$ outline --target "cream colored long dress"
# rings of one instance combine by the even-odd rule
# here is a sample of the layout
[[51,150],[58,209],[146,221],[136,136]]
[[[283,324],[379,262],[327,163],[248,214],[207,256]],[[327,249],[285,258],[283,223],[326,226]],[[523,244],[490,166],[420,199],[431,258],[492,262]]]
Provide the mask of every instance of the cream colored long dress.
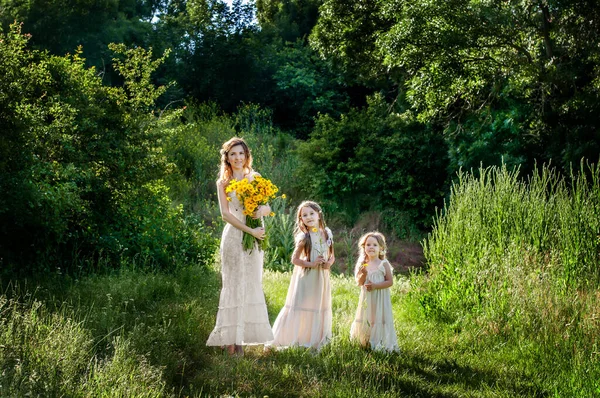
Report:
[[[206,344],[209,346],[263,344],[273,339],[272,331],[268,318],[267,308],[262,285],[263,261],[264,252],[256,249],[249,253],[242,249],[242,231],[227,223],[223,230],[220,247],[222,286],[215,328],[210,335]],[[237,218],[245,224],[243,209],[234,191],[227,195],[232,199],[229,203],[229,210]]]
[[[371,348],[376,350],[399,351],[396,334],[394,326],[390,292],[390,288],[378,289],[374,289],[370,292],[362,285],[355,319],[351,328],[351,340],[357,341],[362,345],[369,343]],[[385,269],[384,264],[387,262],[391,270],[392,268],[387,260],[383,260],[377,268],[373,270],[367,270],[368,274],[365,282],[380,283],[385,280]]]
[[[273,327],[274,340],[270,345],[277,347],[301,346],[310,348],[319,349],[331,339],[332,331],[332,313],[331,300],[330,269],[316,268],[306,268],[295,265],[290,283],[285,303],[276,320]],[[331,232],[327,227],[326,231],[329,238],[325,241],[319,233],[310,232],[312,247],[310,254],[310,261],[314,261],[319,255],[323,255],[327,260],[329,256],[329,246],[333,244]]]

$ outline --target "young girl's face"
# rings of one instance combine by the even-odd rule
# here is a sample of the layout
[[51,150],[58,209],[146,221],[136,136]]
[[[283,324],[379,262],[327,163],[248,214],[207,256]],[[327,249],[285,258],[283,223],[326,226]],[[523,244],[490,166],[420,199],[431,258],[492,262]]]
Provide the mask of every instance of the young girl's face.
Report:
[[242,145],[234,145],[227,154],[227,159],[233,170],[243,170],[246,160],[246,155],[244,149]]
[[366,254],[369,258],[370,259],[374,259],[379,257],[379,255],[381,248],[376,238],[372,236],[370,236],[366,241],[364,245],[364,249]]
[[319,227],[319,221],[320,219],[318,211],[309,206],[306,206],[301,209],[300,216],[302,222],[306,227],[310,229]]

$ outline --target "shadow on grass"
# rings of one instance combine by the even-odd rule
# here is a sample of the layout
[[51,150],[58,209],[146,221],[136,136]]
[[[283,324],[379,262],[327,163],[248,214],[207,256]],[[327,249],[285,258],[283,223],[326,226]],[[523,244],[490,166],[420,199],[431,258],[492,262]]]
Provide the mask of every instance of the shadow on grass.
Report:
[[281,396],[299,397],[304,396],[346,396],[361,397],[384,396],[449,397],[480,396],[513,396],[546,397],[551,394],[530,383],[525,375],[510,371],[500,375],[492,371],[477,369],[450,361],[437,361],[415,353],[388,354],[362,349],[346,341],[334,342],[319,353],[305,349],[295,349],[266,353],[260,348],[249,350],[244,358],[214,357],[212,365],[205,374],[199,375],[194,382],[198,386],[202,385],[203,392],[211,394],[251,395],[276,397]]
[[[317,353],[303,348],[267,353],[260,346],[248,348],[244,358],[230,358],[214,347],[206,347],[205,342],[214,325],[220,290],[220,274],[212,268],[193,267],[168,274],[124,270],[106,275],[90,276],[77,280],[62,276],[49,277],[39,281],[21,282],[15,294],[24,297],[33,296],[58,314],[71,314],[90,331],[95,341],[93,356],[100,359],[112,355],[111,339],[118,336],[127,339],[135,353],[146,358],[149,364],[162,371],[163,379],[174,396],[234,395],[251,396],[351,396],[355,397],[390,396],[456,397],[464,396],[515,396],[546,397],[551,395],[529,380],[527,376],[516,371],[497,372],[461,364],[452,359],[436,359],[419,352],[404,351],[399,354],[386,354],[362,349],[350,343],[347,338],[335,336],[331,344]],[[280,303],[267,302],[271,322],[280,310]]]

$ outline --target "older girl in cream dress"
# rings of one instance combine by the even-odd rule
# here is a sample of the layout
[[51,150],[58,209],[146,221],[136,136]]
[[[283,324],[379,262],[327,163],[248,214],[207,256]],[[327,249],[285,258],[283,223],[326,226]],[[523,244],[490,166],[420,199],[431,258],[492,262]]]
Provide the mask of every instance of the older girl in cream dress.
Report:
[[331,230],[326,228],[321,208],[316,202],[306,201],[299,205],[297,210],[295,238],[296,244],[291,263],[295,264],[287,295],[285,305],[281,310],[273,326],[274,339],[269,345],[279,348],[298,346],[319,349],[331,339],[332,329],[332,319],[330,273],[330,268],[335,260]]

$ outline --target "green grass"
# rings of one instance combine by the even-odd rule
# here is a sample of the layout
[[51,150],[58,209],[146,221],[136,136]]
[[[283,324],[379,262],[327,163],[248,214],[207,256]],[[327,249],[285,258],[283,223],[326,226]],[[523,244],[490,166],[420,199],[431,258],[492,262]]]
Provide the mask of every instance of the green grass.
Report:
[[[600,169],[593,167],[567,182],[545,169],[526,182],[505,168],[482,170],[479,178],[463,174],[452,190],[451,200],[425,243],[429,272],[397,277],[391,293],[400,353],[391,355],[365,350],[349,341],[349,333],[360,291],[338,263],[332,281],[333,309],[333,340],[319,352],[303,349],[266,352],[260,346],[248,348],[243,358],[230,358],[218,348],[204,346],[214,325],[221,279],[217,269],[197,266],[179,268],[169,273],[145,271],[131,263],[114,272],[77,278],[58,274],[41,276],[39,280],[1,281],[0,308],[0,396],[153,396],[192,397],[208,396],[449,397],[587,397],[600,395],[599,331],[600,327],[599,259],[600,249]],[[284,303],[291,272],[264,271],[264,286],[271,323]],[[352,233],[341,234],[336,249],[343,264],[352,264]],[[274,226],[289,233],[290,219],[281,217]],[[271,255],[271,260],[290,255]]]
[[[485,328],[464,330],[456,324],[438,323],[425,319],[408,279],[399,276],[392,288],[395,319],[401,353],[390,355],[365,350],[351,343],[348,337],[358,298],[358,289],[351,278],[339,276],[332,277],[334,320],[332,343],[319,352],[299,349],[265,353],[261,346],[248,348],[244,358],[229,358],[218,349],[203,345],[214,324],[220,281],[218,271],[194,267],[167,274],[122,269],[114,274],[90,276],[77,280],[62,276],[6,287],[0,306],[1,327],[0,332],[0,396],[40,395],[45,396],[279,396],[411,396],[466,397],[569,396],[586,378],[561,362],[559,367],[540,364],[544,351],[534,342],[504,340],[501,335],[486,334]],[[275,318],[285,299],[291,274],[266,271],[263,278],[271,322]],[[572,380],[572,387],[557,384],[556,380]]]

